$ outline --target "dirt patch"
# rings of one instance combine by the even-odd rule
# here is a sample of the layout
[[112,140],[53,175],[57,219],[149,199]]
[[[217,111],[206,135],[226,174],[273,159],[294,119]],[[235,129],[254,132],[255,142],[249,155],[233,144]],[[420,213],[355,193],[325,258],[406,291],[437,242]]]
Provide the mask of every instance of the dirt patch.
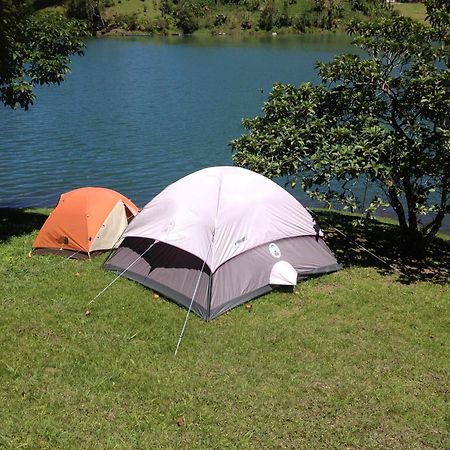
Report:
[[[281,319],[285,319],[296,315],[300,312],[303,306],[303,304],[297,304],[295,305],[289,305],[291,306],[285,308],[278,311],[277,310],[276,316]],[[301,320],[305,318],[301,316],[297,319]]]
[[325,283],[317,286],[316,289],[317,292],[326,293],[331,293],[335,291],[337,287],[337,285],[335,284]]
[[96,34],[99,36],[125,36],[131,33],[127,30],[122,28],[108,28],[106,29],[101,30]]
[[118,27],[112,27],[112,26],[100,30],[95,33],[99,37],[106,36],[104,37],[113,36],[149,36],[152,34],[150,33],[149,33],[137,30],[135,31],[131,31],[124,28]]
[[46,369],[45,367],[45,372],[51,374],[57,374],[62,372],[62,369],[53,367],[47,367]]

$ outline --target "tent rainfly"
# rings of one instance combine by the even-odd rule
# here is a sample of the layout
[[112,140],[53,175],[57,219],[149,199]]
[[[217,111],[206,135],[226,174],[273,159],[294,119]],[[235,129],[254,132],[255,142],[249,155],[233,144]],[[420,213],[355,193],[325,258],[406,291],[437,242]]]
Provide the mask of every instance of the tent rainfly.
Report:
[[193,311],[206,320],[213,319],[230,309],[251,299],[271,291],[276,286],[294,286],[299,279],[337,270],[341,267],[323,240],[323,234],[307,210],[287,191],[269,179],[246,169],[228,166],[207,168],[189,175],[170,185],[146,205],[124,232],[123,241],[104,265],[107,270],[117,272],[158,292]]
[[78,258],[89,258],[117,246],[119,239],[131,220],[138,213],[139,208],[127,198],[115,191],[109,189],[97,187],[84,187],[62,194],[55,208],[51,213],[38,234],[33,244],[33,252],[37,254],[55,253]]

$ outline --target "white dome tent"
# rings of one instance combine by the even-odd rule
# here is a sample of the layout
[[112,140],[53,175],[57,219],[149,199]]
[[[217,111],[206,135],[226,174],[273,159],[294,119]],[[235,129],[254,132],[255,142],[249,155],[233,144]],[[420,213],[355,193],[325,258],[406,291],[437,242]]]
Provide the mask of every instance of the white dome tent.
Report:
[[340,266],[322,238],[322,233],[307,210],[289,193],[271,180],[246,169],[226,166],[207,168],[189,175],[170,185],[145,206],[124,232],[122,243],[105,264],[105,268],[137,281],[192,310],[206,320],[211,320],[230,309],[251,299],[271,291],[275,285],[295,285],[298,279],[314,275],[338,270]]

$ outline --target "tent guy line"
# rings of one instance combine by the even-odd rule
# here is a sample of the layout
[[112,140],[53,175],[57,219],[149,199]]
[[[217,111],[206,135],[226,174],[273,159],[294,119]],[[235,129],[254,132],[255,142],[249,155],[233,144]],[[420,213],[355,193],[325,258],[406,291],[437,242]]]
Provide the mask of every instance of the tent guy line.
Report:
[[141,258],[159,241],[155,241],[140,255],[127,267],[112,280],[109,284],[92,299],[88,304],[89,305],[91,304],[99,297],[127,271],[129,269]]
[[[337,232],[353,244],[357,246],[370,255],[394,271],[398,272],[399,274],[404,276],[407,278],[409,277],[399,269],[392,265],[362,245],[358,243],[352,239],[342,231],[332,225],[324,219],[320,218],[324,222],[333,230]],[[314,216],[315,218],[319,219],[318,215],[313,211],[309,208],[306,208],[310,214]]]
[[208,253],[204,261],[201,269],[198,276],[196,284],[186,316],[177,344],[176,349],[174,355],[176,356],[178,352],[181,341],[184,334],[188,319],[195,297],[196,296],[202,274],[211,249],[213,244],[214,238],[214,233],[213,231],[211,242],[208,251]]

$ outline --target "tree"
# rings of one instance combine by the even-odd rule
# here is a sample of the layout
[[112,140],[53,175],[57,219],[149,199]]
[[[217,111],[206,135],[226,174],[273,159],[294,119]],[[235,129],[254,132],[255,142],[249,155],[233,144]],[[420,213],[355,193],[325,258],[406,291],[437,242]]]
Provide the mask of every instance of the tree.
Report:
[[105,7],[109,5],[109,2],[105,0],[69,0],[67,4],[67,12],[69,17],[85,20],[90,31],[93,35],[100,28],[104,27],[105,25],[101,12]]
[[277,9],[274,0],[267,0],[262,10],[258,23],[260,28],[267,31],[271,30],[275,24],[277,20]]
[[35,13],[31,1],[17,0],[0,0],[0,101],[6,106],[13,108],[19,106],[25,109],[36,99],[32,89],[37,85],[50,84],[60,84],[69,70],[70,56],[76,54],[82,54],[83,42],[82,38],[85,34],[85,28],[81,23],[74,21],[69,21],[57,14],[43,13]]
[[449,28],[450,20],[450,7],[447,0],[427,0],[427,8],[428,16],[427,18],[430,22],[435,31],[437,40],[443,40],[448,46],[450,39],[450,32]]
[[199,27],[198,18],[198,13],[196,5],[187,1],[183,1],[178,7],[176,13],[176,24],[179,29],[185,34],[191,34],[195,32]]
[[[427,3],[431,26],[424,25],[403,17],[386,18],[371,22],[352,22],[347,29],[350,34],[356,36],[354,44],[367,52],[368,56],[340,55],[330,63],[319,63],[318,68],[322,81],[318,86],[308,83],[298,86],[275,84],[269,97],[263,107],[263,116],[243,121],[243,126],[251,132],[231,142],[235,163],[273,177],[286,176],[293,186],[300,177],[303,189],[314,197],[331,203],[337,200],[353,210],[361,207],[368,215],[382,205],[390,205],[397,215],[402,233],[410,239],[428,238],[436,234],[446,213],[450,212],[450,81],[449,59],[450,7],[446,0],[434,0]],[[372,191],[378,190],[367,206],[355,190],[355,183],[372,183]],[[421,224],[423,213],[433,218],[426,224]]]

